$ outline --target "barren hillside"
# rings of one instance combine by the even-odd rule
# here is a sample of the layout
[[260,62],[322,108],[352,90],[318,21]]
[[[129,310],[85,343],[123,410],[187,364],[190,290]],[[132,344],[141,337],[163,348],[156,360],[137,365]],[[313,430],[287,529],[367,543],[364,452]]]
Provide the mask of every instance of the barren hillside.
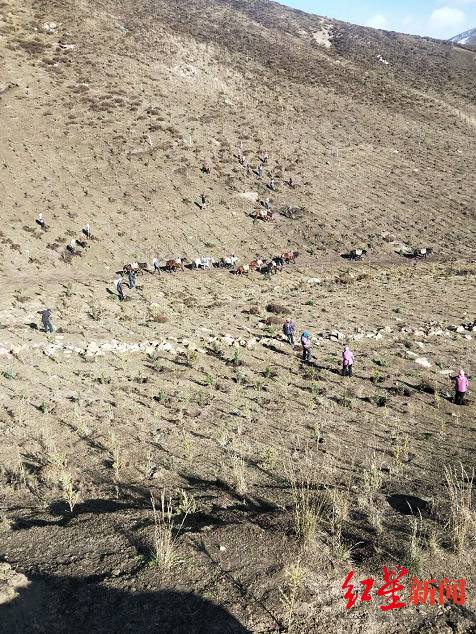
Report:
[[[0,633],[154,632],[177,633],[475,632],[475,535],[473,477],[476,422],[472,391],[461,408],[453,403],[453,380],[460,367],[474,375],[475,262],[476,230],[474,203],[476,52],[453,44],[370,29],[308,15],[265,0],[41,0],[0,0],[0,245],[2,284],[0,307]],[[347,610],[342,585],[350,570],[381,585],[383,565],[407,568],[406,603],[412,579],[467,579],[466,602],[381,611],[378,597]],[[124,264],[158,259],[239,256],[239,266],[291,251],[300,255],[276,274],[247,271],[235,276],[226,268],[141,274],[120,303],[112,281]],[[344,343],[355,352],[354,376],[341,377],[340,362]],[[299,336],[306,328],[312,335],[312,362],[301,364]],[[297,321],[296,346],[292,348],[281,333],[285,316]],[[42,333],[38,310],[52,308],[53,334]],[[346,261],[341,255],[355,247],[366,251],[363,261]],[[410,258],[414,247],[432,247],[430,258]],[[253,219],[267,204],[273,212],[271,220]],[[48,231],[34,221],[42,212]],[[90,223],[93,240],[81,230]]]

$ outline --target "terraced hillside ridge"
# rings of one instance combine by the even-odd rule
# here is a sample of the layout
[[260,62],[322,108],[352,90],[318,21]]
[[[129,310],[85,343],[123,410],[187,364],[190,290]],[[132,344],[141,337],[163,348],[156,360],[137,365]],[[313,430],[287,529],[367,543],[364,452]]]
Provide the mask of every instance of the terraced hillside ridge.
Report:
[[[461,407],[453,403],[453,378],[461,368],[474,377],[476,230],[474,211],[475,53],[470,47],[365,28],[302,13],[265,0],[105,0],[100,3],[84,0],[0,0],[0,271],[3,279],[0,300],[0,633],[186,633],[473,632],[476,623],[474,478],[476,418],[472,386]],[[383,566],[407,569],[401,598],[409,605],[412,578],[435,579],[436,603],[382,612]],[[347,610],[342,584],[351,569],[358,580],[375,578],[374,599]],[[114,284],[117,272],[134,262],[146,264],[132,289],[123,273],[125,301],[119,301]],[[439,595],[439,581],[466,579],[465,605]],[[306,329],[312,334],[312,361],[302,364],[299,336]],[[344,344],[355,353],[353,377],[342,377],[341,361]],[[286,317],[297,321],[296,346],[288,344],[281,328]],[[260,272],[259,260],[296,252],[287,262]],[[220,259],[234,254],[237,267],[203,266],[199,258]],[[50,307],[54,333],[43,333],[40,313]],[[152,258],[160,258],[159,272],[152,273]]]

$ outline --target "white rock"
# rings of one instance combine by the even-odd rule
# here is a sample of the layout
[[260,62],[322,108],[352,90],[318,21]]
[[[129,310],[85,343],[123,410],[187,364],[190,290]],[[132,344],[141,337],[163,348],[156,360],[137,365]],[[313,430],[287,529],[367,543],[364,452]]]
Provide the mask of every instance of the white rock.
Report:
[[244,192],[237,195],[240,196],[238,197],[244,198],[253,202],[255,202],[258,200],[259,194],[255,192]]
[[54,22],[50,22],[42,25],[41,30],[47,33],[54,33],[57,29],[57,24]]
[[432,367],[432,365],[427,358],[423,357],[419,357],[415,359],[415,363],[416,363],[424,367],[428,368]]
[[9,603],[18,596],[17,590],[26,588],[31,584],[23,574],[17,572],[11,568],[10,564],[3,562],[0,565],[0,605]]

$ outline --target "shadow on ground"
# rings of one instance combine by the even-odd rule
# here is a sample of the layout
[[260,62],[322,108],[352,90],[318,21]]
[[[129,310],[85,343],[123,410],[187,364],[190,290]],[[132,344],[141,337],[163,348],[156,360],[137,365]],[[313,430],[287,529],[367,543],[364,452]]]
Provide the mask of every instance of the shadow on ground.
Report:
[[129,592],[106,587],[98,583],[96,578],[58,577],[39,575],[31,578],[29,587],[19,590],[19,596],[12,602],[0,607],[0,633],[21,634],[28,632],[55,634],[133,634],[252,634],[244,627],[225,609],[191,593],[169,591],[147,592]]

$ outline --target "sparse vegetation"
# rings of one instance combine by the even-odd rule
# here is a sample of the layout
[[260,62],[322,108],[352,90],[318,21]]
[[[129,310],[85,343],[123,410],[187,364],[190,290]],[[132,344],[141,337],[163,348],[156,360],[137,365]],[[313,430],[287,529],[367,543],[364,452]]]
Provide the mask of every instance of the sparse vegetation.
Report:
[[232,465],[233,485],[236,491],[240,495],[244,495],[248,493],[249,489],[246,466],[245,461],[243,457],[236,452],[232,457]]
[[284,620],[288,632],[292,632],[294,630],[295,620],[295,614],[300,591],[303,585],[305,576],[305,572],[301,565],[300,561],[290,564],[284,569],[285,584],[285,588],[280,588],[281,599],[284,609]]
[[60,478],[60,482],[61,488],[64,498],[68,506],[70,513],[73,513],[74,508],[79,501],[80,497],[80,493],[75,486],[72,475],[68,472],[66,470],[62,470]]
[[461,463],[458,467],[445,467],[445,472],[446,490],[449,502],[449,507],[447,521],[448,532],[451,544],[457,553],[463,552],[470,537],[476,531],[476,516],[472,506],[472,502],[474,478],[474,469],[469,473]]
[[184,525],[187,514],[183,514],[181,522],[177,525],[174,518],[175,514],[171,498],[167,499],[164,491],[162,491],[160,499],[160,508],[157,507],[154,497],[151,494],[151,503],[154,523],[153,546],[153,553],[151,563],[158,566],[162,571],[168,571],[180,563],[177,547],[178,537]]
[[290,313],[289,309],[281,305],[274,303],[270,303],[266,305],[266,310],[271,313],[278,315],[286,315]]

